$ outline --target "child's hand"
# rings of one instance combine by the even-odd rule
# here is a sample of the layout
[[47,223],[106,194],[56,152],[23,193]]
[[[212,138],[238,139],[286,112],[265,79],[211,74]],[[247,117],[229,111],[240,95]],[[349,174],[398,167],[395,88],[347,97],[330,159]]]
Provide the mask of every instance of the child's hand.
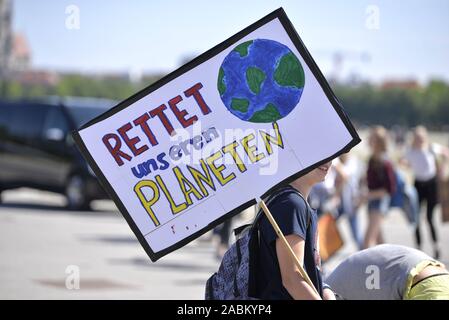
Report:
[[324,288],[323,291],[323,300],[336,300],[335,294],[334,293],[331,289],[327,288]]

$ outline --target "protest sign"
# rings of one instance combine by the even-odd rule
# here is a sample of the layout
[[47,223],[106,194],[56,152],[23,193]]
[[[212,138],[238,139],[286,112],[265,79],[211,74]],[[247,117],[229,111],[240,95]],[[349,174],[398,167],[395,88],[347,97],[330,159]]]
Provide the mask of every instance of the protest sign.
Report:
[[153,262],[186,244],[225,220],[254,204],[256,197],[263,196],[281,184],[287,183],[355,146],[361,140],[282,8],[275,11],[86,124],[74,133],[74,138],[81,151],[125,218]]

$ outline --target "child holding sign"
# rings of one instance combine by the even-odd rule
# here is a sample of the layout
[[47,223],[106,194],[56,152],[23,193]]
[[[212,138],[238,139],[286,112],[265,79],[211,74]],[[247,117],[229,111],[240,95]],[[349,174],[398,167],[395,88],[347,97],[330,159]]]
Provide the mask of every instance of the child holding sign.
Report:
[[292,182],[290,192],[284,192],[268,204],[269,209],[295,254],[303,265],[316,290],[313,289],[301,275],[295,262],[289,254],[288,250],[277,236],[271,224],[264,215],[259,221],[260,243],[257,280],[259,293],[263,299],[335,299],[333,292],[327,288],[323,289],[323,284],[321,276],[317,228],[317,216],[315,211],[311,208],[306,200],[312,187],[316,184],[324,180],[331,166],[329,161]]

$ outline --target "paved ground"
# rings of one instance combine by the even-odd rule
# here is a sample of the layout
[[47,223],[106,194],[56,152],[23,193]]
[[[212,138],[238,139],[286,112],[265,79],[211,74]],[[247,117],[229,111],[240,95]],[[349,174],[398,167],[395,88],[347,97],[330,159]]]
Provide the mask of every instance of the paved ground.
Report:
[[[110,201],[96,202],[96,212],[70,212],[63,209],[65,199],[58,195],[26,189],[4,192],[3,197],[4,202],[0,207],[0,299],[183,299],[202,299],[205,281],[218,268],[218,261],[215,260],[213,246],[206,236],[163,258],[156,263],[152,263],[138,243],[125,221]],[[385,235],[388,242],[412,245],[412,235],[400,213],[392,211],[385,225]],[[328,270],[353,251],[354,247],[349,239],[346,221],[340,221],[340,226],[347,244],[324,268]],[[443,261],[449,264],[449,223],[438,227],[442,239],[443,249]],[[67,289],[66,282],[70,285],[76,284],[72,280],[78,269],[80,276],[80,289]],[[426,245],[423,250],[431,254],[430,246]],[[427,228],[423,239],[428,240]]]

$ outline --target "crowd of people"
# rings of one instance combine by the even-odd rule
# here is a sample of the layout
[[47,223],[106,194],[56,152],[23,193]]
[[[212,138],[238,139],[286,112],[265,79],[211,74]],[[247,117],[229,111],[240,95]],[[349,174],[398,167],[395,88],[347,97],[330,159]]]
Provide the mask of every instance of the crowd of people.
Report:
[[[344,154],[333,161],[333,166],[325,181],[314,186],[311,195],[312,206],[318,208],[318,214],[325,212],[330,212],[337,218],[344,216],[348,218],[352,235],[358,249],[365,249],[385,242],[382,230],[382,225],[386,216],[392,207],[398,207],[403,210],[410,223],[414,226],[416,248],[422,248],[420,215],[421,208],[425,207],[426,216],[433,243],[433,255],[437,260],[440,256],[441,250],[434,217],[435,208],[438,202],[439,186],[445,174],[444,168],[449,159],[449,149],[442,145],[430,142],[427,129],[419,125],[411,133],[410,142],[407,146],[395,145],[396,159],[388,154],[390,137],[385,127],[377,126],[370,129],[368,140],[370,154],[366,164],[350,153]],[[364,236],[359,226],[359,208],[366,204],[368,213],[368,221]],[[413,182],[406,180],[403,171],[410,171]]]

